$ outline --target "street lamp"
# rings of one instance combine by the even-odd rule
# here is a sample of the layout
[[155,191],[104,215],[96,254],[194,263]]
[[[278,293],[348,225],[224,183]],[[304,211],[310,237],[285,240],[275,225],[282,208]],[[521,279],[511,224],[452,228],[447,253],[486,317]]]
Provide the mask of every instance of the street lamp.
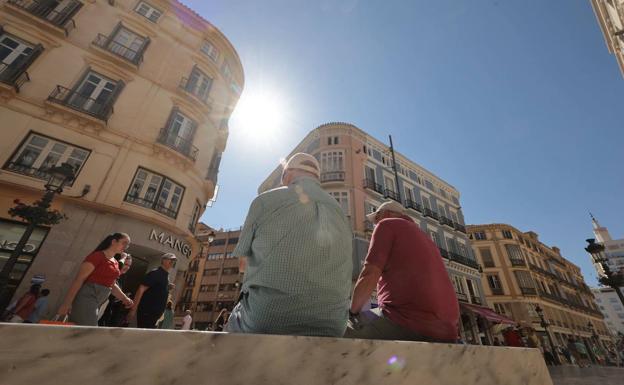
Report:
[[216,235],[215,235],[214,231],[211,231],[208,235],[208,242],[209,244],[213,242],[215,238]]
[[551,349],[552,354],[556,364],[559,365],[560,361],[557,353],[551,336],[548,330],[549,324],[544,317],[543,310],[538,303],[535,307],[535,311],[538,315],[540,319],[540,324],[544,329],[548,339]]
[[19,217],[28,224],[20,239],[0,272],[0,310],[4,310],[9,304],[13,293],[9,288],[10,275],[22,252],[32,234],[38,225],[51,225],[59,223],[65,216],[57,210],[49,210],[50,206],[55,194],[60,194],[65,186],[75,179],[75,168],[66,162],[61,165],[44,171],[50,176],[45,186],[46,190],[42,198],[31,205],[24,204],[17,199],[14,201],[16,205],[9,210],[9,214],[13,217]]
[[624,297],[620,289],[620,287],[624,286],[624,274],[617,272],[612,272],[607,262],[607,258],[604,254],[605,246],[599,243],[596,243],[595,239],[587,239],[588,246],[584,249],[592,255],[593,262],[599,264],[603,271],[602,275],[599,279],[600,284],[614,289],[619,298],[623,306],[624,304]]

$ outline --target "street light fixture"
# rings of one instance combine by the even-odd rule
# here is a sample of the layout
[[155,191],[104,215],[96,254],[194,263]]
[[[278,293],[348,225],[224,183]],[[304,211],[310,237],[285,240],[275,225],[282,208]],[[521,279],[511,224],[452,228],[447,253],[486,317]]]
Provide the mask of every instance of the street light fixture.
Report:
[[23,204],[17,198],[15,201],[16,206],[9,209],[9,214],[14,217],[18,217],[28,224],[20,239],[0,272],[0,310],[4,310],[9,304],[13,294],[9,288],[10,275],[14,267],[22,253],[27,243],[37,226],[42,225],[51,225],[59,223],[65,216],[57,210],[49,210],[50,206],[55,194],[60,194],[67,183],[71,183],[75,178],[75,168],[66,162],[61,165],[44,170],[50,176],[45,186],[46,190],[42,198],[31,205]]
[[623,306],[624,304],[624,296],[619,288],[624,286],[624,274],[617,272],[612,272],[609,267],[607,258],[604,254],[605,246],[599,243],[596,243],[596,239],[587,239],[588,246],[585,249],[592,257],[593,262],[599,264],[603,272],[602,276],[599,279],[600,284],[611,288],[615,291],[619,298]]
[[555,346],[553,342],[552,338],[548,330],[549,324],[544,317],[543,310],[539,305],[538,303],[535,307],[535,311],[538,315],[540,319],[540,326],[545,329],[544,330],[548,339],[551,349],[552,354],[555,361],[555,363],[559,365],[561,363],[559,359],[558,354],[555,349]]
[[208,235],[208,242],[209,244],[213,242],[215,238],[216,235],[215,235],[214,231],[211,231]]

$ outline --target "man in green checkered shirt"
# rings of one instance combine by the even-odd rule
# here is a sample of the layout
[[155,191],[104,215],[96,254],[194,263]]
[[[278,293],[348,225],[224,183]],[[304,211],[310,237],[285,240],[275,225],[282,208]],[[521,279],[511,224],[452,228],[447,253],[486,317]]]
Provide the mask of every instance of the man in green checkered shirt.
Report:
[[347,324],[352,270],[352,232],[348,221],[336,200],[323,190],[319,184],[320,168],[317,160],[311,155],[300,153],[293,155],[284,167],[282,178],[283,187],[268,191],[258,196],[252,203],[236,248],[232,255],[246,258],[246,268],[240,301],[233,310],[225,330],[230,332],[342,337]]

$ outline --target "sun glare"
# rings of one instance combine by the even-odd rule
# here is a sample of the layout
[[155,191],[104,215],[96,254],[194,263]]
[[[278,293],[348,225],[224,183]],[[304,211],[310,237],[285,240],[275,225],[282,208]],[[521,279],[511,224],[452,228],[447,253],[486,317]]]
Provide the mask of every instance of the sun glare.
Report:
[[244,132],[245,136],[250,139],[257,140],[261,140],[270,137],[280,131],[285,120],[285,108],[282,100],[277,93],[267,90],[263,90],[256,92],[252,91],[248,93],[244,92],[233,114],[232,119],[237,128]]

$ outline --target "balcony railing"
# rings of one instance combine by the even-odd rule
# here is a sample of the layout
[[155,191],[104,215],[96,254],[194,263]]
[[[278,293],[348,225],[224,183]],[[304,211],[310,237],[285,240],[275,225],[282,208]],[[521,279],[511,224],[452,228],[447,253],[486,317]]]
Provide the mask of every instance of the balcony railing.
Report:
[[322,172],[321,175],[321,182],[341,182],[345,180],[345,172],[339,171],[333,171],[329,172]]
[[465,226],[459,223],[455,222],[454,221],[453,225],[455,229],[465,234],[466,234],[466,230]]
[[502,288],[490,288],[492,292],[493,295],[504,295],[504,292]]
[[442,225],[445,225],[451,228],[454,228],[453,223],[453,221],[448,218],[444,217],[445,216],[440,216],[440,220],[439,220]]
[[451,260],[462,264],[466,266],[478,269],[480,268],[479,264],[475,261],[469,258],[463,256],[457,253],[451,252],[450,254],[450,258]]
[[67,1],[64,6],[60,6],[59,2],[53,1],[31,0],[8,0],[8,4],[15,7],[23,10],[55,26],[63,29],[66,35],[76,27],[75,23],[72,17],[83,5],[80,1],[74,0]]
[[198,153],[198,148],[193,145],[191,140],[177,135],[171,132],[169,128],[165,127],[160,130],[157,142],[173,149],[178,152],[195,161]]
[[11,66],[4,63],[0,63],[0,82],[13,86],[16,92],[19,92],[20,88],[26,81],[30,81],[29,73],[22,68],[16,68]]
[[[196,86],[194,88],[193,84],[189,83],[188,78],[184,77],[182,77],[179,86],[179,88],[193,95],[199,99],[204,102],[207,102],[208,98],[208,92],[206,92],[202,96],[202,94]],[[227,120],[226,122],[226,127],[227,125]]]
[[468,300],[468,296],[466,294],[460,293],[456,293],[456,294],[458,301],[465,302],[469,302]]
[[406,202],[406,207],[417,211],[420,212],[422,212],[422,206],[416,202],[409,199],[407,199]]
[[110,116],[113,112],[112,101],[110,97],[103,100],[94,99],[88,96],[83,95],[73,90],[57,85],[48,98],[48,101],[63,105],[102,120],[107,121]]
[[154,210],[172,218],[176,218],[177,214],[177,210],[171,209],[172,208],[167,208],[155,202],[150,200],[146,200],[142,198],[136,197],[129,195],[127,195],[125,199],[127,202],[131,203],[147,208]]
[[423,215],[427,217],[427,216],[435,219],[438,220],[439,218],[438,214],[436,212],[429,208],[425,207],[423,210]]
[[389,198],[398,202],[400,202],[400,199],[397,193],[394,191],[390,189],[385,189],[384,193],[384,197]]
[[142,50],[136,50],[119,43],[112,39],[115,37],[109,37],[102,34],[98,34],[92,43],[97,46],[120,57],[125,60],[133,64],[138,65],[142,62],[143,58],[143,54]]
[[524,287],[520,287],[521,293],[525,295],[537,295],[537,292],[535,288]]
[[383,194],[383,187],[379,184],[377,183],[373,180],[369,179],[365,179],[363,183],[365,189],[366,188],[372,190],[380,194]]
[[479,306],[482,302],[480,297],[473,295],[471,295],[470,298],[471,298],[471,302],[475,304],[479,304]]
[[526,262],[524,260],[520,259],[511,259],[510,257],[510,261],[512,265],[513,266],[521,266],[526,267]]
[[440,253],[443,258],[449,259],[449,253],[446,249],[440,248],[439,249]]

